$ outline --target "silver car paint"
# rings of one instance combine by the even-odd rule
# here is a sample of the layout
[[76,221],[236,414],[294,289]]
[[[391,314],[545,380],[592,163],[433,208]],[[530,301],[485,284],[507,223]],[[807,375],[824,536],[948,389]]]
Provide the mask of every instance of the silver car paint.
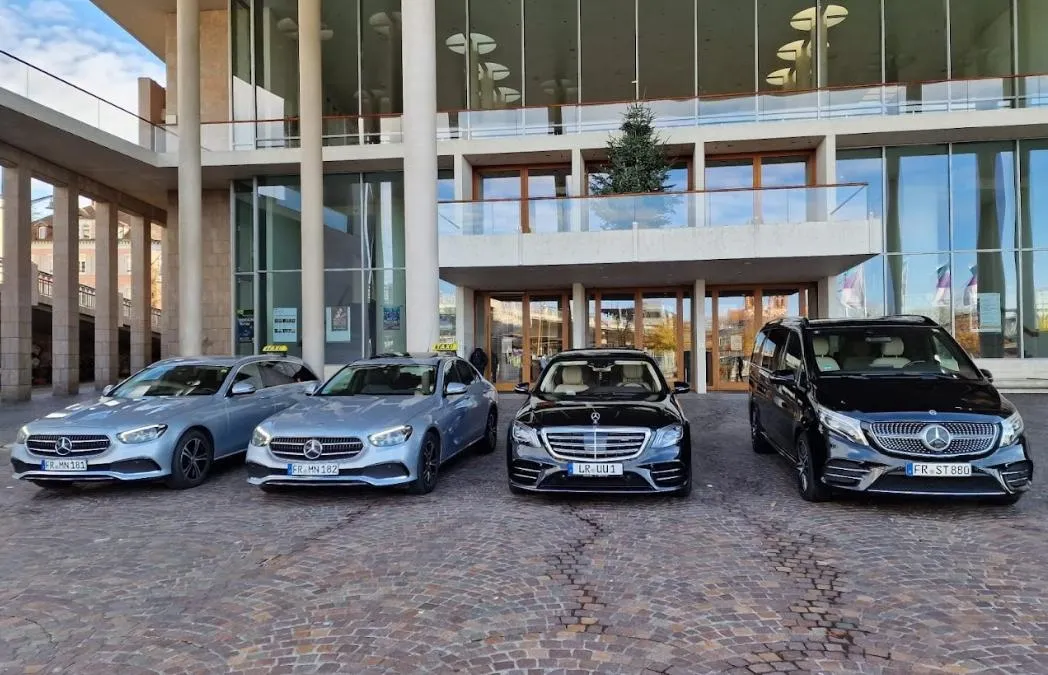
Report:
[[[357,437],[364,443],[364,449],[352,459],[336,461],[341,469],[355,469],[393,462],[403,463],[410,473],[405,478],[375,478],[364,476],[307,477],[272,474],[263,478],[251,477],[248,482],[255,485],[276,484],[364,483],[375,486],[409,483],[415,479],[421,441],[427,431],[435,430],[441,439],[441,459],[446,461],[483,438],[489,409],[497,406],[497,393],[493,385],[478,375],[465,394],[451,397],[443,395],[448,365],[455,359],[440,359],[439,377],[435,392],[428,396],[318,396],[310,398],[260,424],[260,428],[274,438]],[[410,425],[414,431],[406,443],[391,447],[376,447],[367,440],[370,435],[404,424]],[[270,454],[268,447],[248,446],[246,461],[274,470],[286,470],[289,461]],[[434,359],[389,359],[391,363],[435,363]],[[325,463],[323,456],[316,462]]]
[[[243,365],[278,360],[272,357],[205,357],[197,359],[171,359],[155,363],[149,367],[176,362],[229,366],[230,372],[219,389],[214,395],[148,397],[127,399],[104,396],[95,401],[76,404],[33,421],[26,425],[30,435],[59,435],[96,434],[109,436],[110,447],[100,454],[87,457],[88,472],[56,472],[39,469],[14,474],[14,478],[29,479],[91,480],[144,480],[169,476],[175,445],[184,432],[191,428],[204,428],[213,439],[215,459],[245,451],[255,426],[267,417],[291,406],[304,398],[307,382],[262,388],[252,394],[233,397],[228,395],[236,374]],[[116,439],[118,433],[151,424],[165,424],[169,427],[160,438],[147,443],[125,444]],[[92,465],[110,464],[135,459],[148,459],[157,463],[161,469],[151,472],[122,473],[110,470],[91,470]],[[30,452],[24,443],[11,445],[11,457],[26,463],[42,465],[44,457]],[[299,360],[290,359],[297,365],[303,365]]]

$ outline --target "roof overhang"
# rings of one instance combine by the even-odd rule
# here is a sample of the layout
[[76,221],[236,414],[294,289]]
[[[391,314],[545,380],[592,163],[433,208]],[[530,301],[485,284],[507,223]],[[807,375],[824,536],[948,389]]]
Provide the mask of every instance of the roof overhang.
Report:
[[[95,5],[140,42],[162,61],[166,60],[165,36],[166,30],[166,15],[176,12],[176,0],[91,0]],[[199,0],[200,11],[226,9],[228,5],[227,0]]]

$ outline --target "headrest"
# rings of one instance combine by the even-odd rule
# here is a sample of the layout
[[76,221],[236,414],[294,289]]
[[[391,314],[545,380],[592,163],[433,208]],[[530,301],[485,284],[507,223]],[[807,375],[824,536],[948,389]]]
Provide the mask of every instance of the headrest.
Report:
[[643,379],[644,373],[644,368],[643,364],[626,364],[622,366],[623,377],[627,379]]
[[830,345],[828,339],[824,337],[812,337],[812,344],[815,356],[819,357],[828,356]]
[[574,385],[582,384],[582,369],[578,366],[566,366],[562,369],[561,378],[563,384]]
[[887,357],[897,357],[902,355],[905,350],[905,346],[903,340],[897,337],[893,337],[890,341],[882,345],[882,356]]

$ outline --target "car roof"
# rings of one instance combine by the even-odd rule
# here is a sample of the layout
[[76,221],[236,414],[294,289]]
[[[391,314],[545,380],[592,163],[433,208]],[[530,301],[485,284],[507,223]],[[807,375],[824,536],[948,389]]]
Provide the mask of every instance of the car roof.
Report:
[[458,357],[455,355],[424,355],[412,356],[408,355],[386,356],[381,355],[354,361],[353,365],[371,364],[408,365],[431,365],[436,366],[448,359]]
[[651,358],[647,353],[640,350],[624,348],[609,348],[589,347],[591,348],[574,349],[562,351],[557,354],[553,357],[556,361],[568,358],[627,358],[649,360]]
[[891,315],[882,317],[868,318],[845,318],[811,319],[803,317],[788,317],[774,320],[767,323],[765,327],[778,325],[803,329],[824,328],[854,328],[896,326],[913,326],[933,328],[940,328],[939,324],[928,317],[919,315]]
[[156,362],[151,365],[170,364],[201,365],[211,365],[232,367],[248,363],[261,361],[286,360],[298,364],[303,363],[299,358],[291,356],[262,354],[262,355],[237,356],[227,355],[187,357],[172,357]]

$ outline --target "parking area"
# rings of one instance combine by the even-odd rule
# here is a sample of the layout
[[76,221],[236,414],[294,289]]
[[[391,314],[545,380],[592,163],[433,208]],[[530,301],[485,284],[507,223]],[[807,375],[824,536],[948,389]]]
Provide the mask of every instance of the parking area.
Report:
[[[779,458],[755,455],[749,448],[745,395],[685,396],[693,430],[697,489],[691,498],[558,498],[511,496],[506,486],[504,452],[466,456],[445,470],[435,492],[423,497],[379,491],[301,491],[268,495],[246,484],[244,468],[233,462],[201,488],[177,493],[158,486],[95,486],[59,494],[12,481],[5,453],[0,488],[0,576],[0,672],[122,673],[437,672],[633,673],[810,672],[919,673],[1048,673],[1048,506],[1044,449],[1035,446],[1035,491],[1011,508],[964,502],[846,499],[826,504],[807,504],[797,496],[790,468]],[[1045,436],[1048,397],[1014,395],[1034,443]],[[0,432],[5,441],[44,404],[0,410]],[[520,398],[503,395],[500,439]]]

